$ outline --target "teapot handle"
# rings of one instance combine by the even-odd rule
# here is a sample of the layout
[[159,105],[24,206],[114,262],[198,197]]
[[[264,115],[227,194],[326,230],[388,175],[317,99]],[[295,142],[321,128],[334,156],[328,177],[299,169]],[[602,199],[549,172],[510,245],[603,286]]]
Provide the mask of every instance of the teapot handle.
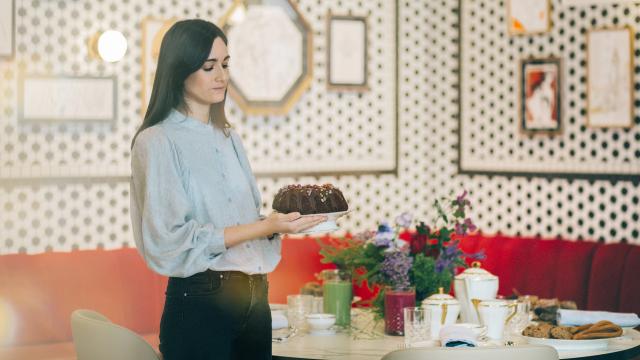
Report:
[[442,303],[442,310],[441,321],[441,325],[444,325],[446,320],[448,308],[448,304],[444,303],[443,305]]
[[513,310],[511,314],[506,318],[505,323],[506,325],[517,313],[517,302],[513,302],[515,303],[508,304],[508,308],[513,308]]
[[481,299],[473,298],[475,299],[471,299],[471,301],[476,312],[478,318],[478,322],[481,323],[481,320],[479,310],[479,305],[482,300]]

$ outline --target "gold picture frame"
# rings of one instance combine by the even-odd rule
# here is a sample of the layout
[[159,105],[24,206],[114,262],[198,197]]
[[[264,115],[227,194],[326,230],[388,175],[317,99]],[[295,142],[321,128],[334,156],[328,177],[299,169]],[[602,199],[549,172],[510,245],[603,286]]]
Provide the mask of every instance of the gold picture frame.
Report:
[[155,72],[161,44],[164,35],[173,24],[179,20],[175,17],[165,19],[153,17],[145,17],[141,22],[142,40],[141,71],[141,107],[140,105],[141,117],[145,115],[148,105],[153,87]]
[[587,71],[587,100],[586,123],[588,127],[597,128],[628,128],[634,126],[634,30],[629,26],[610,27],[591,29],[586,33]]
[[552,25],[551,18],[551,13],[552,9],[551,0],[506,0],[507,14],[507,32],[511,35],[531,35],[548,33],[551,29]]
[[15,0],[8,0],[0,1],[0,59],[12,60],[15,55],[15,38],[16,24],[15,13],[16,5]]
[[[328,11],[327,16],[327,88],[331,90],[364,91],[369,91],[368,80],[368,31],[367,20],[366,16],[336,15]],[[334,39],[334,33],[341,34]]]
[[562,88],[563,84],[562,67],[562,62],[560,58],[529,58],[520,60],[519,105],[520,132],[526,134],[538,134],[555,135],[561,133],[562,129]]
[[[219,22],[229,41],[229,48],[231,59],[230,77],[228,93],[246,115],[286,115],[311,85],[313,73],[313,31],[308,23],[291,0],[234,0],[233,4]],[[265,37],[279,38],[278,47],[264,41]],[[258,70],[261,74],[251,74]],[[299,36],[301,43],[297,42]],[[269,72],[267,77],[265,71]]]

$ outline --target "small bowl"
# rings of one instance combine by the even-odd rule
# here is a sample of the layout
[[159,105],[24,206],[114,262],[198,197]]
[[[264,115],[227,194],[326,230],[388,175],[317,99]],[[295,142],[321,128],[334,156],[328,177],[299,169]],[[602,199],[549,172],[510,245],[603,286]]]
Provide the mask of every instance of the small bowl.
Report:
[[312,330],[327,330],[336,323],[336,318],[334,314],[320,313],[314,313],[306,315],[306,320]]

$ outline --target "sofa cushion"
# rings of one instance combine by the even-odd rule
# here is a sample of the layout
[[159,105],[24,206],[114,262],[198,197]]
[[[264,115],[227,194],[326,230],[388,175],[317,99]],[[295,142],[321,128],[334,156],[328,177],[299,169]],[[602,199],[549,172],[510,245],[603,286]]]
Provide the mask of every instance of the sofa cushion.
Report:
[[621,299],[620,294],[624,270],[628,253],[631,251],[632,247],[626,244],[606,244],[598,247],[594,255],[589,280],[587,306],[587,310],[617,311]]
[[282,240],[282,258],[275,270],[268,275],[269,285],[269,303],[286,304],[287,295],[300,293],[301,288],[305,283],[319,280],[315,277],[324,269],[335,268],[330,264],[320,264],[321,255],[319,254],[320,246],[317,242],[316,238],[308,236],[299,238],[284,236]]
[[620,293],[620,297],[618,305],[618,310],[624,312],[632,312],[640,314],[640,246],[632,246],[632,248],[627,255],[621,282]]
[[574,300],[579,309],[586,309],[587,301],[589,278],[594,254],[599,245],[597,242],[574,241],[557,241],[558,251],[554,253],[558,260],[556,265],[555,280],[555,284],[553,296],[563,300]]
[[551,298],[556,297],[563,300],[574,300],[580,308],[585,308],[587,300],[587,286],[590,274],[590,268],[593,255],[599,244],[592,242],[575,242],[560,240],[548,240],[536,238],[516,237],[499,235],[489,236],[478,234],[463,237],[460,248],[469,254],[483,250],[487,258],[482,261],[482,267],[499,277],[499,294],[505,296],[511,295],[516,290],[522,294],[534,294],[541,297]]
[[135,249],[127,248],[110,251],[98,250],[63,253],[46,253],[35,255],[20,254],[0,256],[0,301],[11,320],[7,327],[5,339],[0,339],[1,344],[14,346],[69,341],[71,338],[70,315],[73,310],[81,308],[92,309],[102,313],[113,321],[139,333],[157,333],[164,300],[165,279],[149,270]]

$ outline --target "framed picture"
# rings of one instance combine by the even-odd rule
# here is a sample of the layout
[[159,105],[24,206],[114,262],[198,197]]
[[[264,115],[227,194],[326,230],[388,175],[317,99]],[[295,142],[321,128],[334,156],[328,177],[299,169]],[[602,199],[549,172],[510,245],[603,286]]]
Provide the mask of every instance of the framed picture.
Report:
[[560,93],[561,85],[561,61],[558,59],[551,58],[549,59],[527,59],[521,61],[520,94],[520,118],[521,130],[524,132],[558,132],[561,128],[561,97]]
[[357,90],[361,91],[368,90],[367,71],[367,22],[365,17],[347,16],[342,16],[334,15],[329,12],[327,17],[328,21],[327,28],[327,74],[328,88],[334,90]]
[[587,35],[587,125],[593,127],[632,127],[634,114],[633,91],[633,78],[634,74],[633,53],[633,32],[630,28],[626,28],[590,30]]
[[45,76],[20,76],[19,83],[19,100],[18,117],[20,121],[115,121],[117,114],[117,81],[115,77],[77,77]]
[[15,6],[15,0],[0,0],[0,58],[13,59],[15,48],[15,20],[14,16]]
[[[313,71],[313,33],[312,28],[292,0],[235,0],[232,6],[218,23],[226,33],[230,45],[229,52],[232,64],[229,69],[230,79],[228,90],[230,96],[246,115],[286,115],[311,86]],[[275,45],[263,39],[278,39]]]
[[508,32],[512,35],[525,35],[530,34],[545,33],[549,31],[551,27],[550,12],[550,0],[506,0],[507,12]]
[[141,106],[141,113],[144,117],[149,102],[154,80],[161,43],[164,36],[168,30],[177,20],[177,18],[165,19],[160,19],[151,17],[143,18],[141,23],[142,31],[142,50],[141,65],[142,69]]

